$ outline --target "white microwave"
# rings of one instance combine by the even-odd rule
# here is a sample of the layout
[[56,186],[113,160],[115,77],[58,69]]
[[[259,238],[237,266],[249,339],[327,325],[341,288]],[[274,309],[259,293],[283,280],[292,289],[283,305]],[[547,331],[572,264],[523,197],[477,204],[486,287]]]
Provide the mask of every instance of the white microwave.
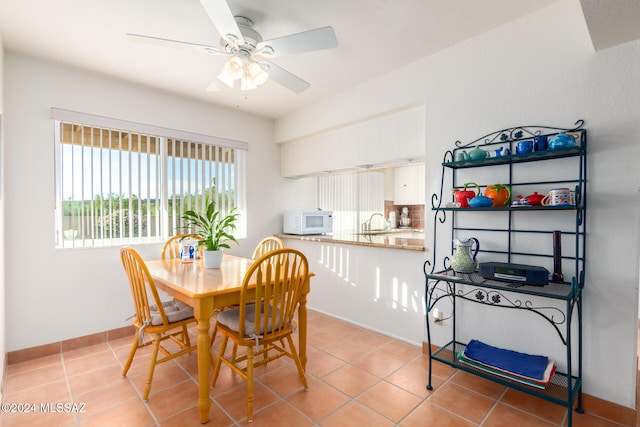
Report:
[[306,235],[321,234],[333,232],[332,217],[332,211],[306,210],[285,211],[283,218],[283,231],[285,234]]

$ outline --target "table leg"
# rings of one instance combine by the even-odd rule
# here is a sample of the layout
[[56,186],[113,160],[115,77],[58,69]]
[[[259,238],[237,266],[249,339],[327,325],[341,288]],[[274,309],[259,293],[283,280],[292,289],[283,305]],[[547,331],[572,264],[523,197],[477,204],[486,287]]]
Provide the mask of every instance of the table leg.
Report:
[[209,411],[211,403],[209,395],[209,379],[211,366],[210,343],[209,326],[210,328],[210,320],[213,315],[213,300],[210,298],[204,298],[197,301],[194,308],[194,315],[198,322],[197,327],[198,332],[197,343],[198,375],[198,383],[199,391],[198,408],[200,415],[200,422],[203,424],[209,422]]
[[309,284],[310,279],[307,277],[305,286],[300,299],[300,303],[298,315],[299,321],[299,338],[298,349],[299,355],[303,369],[307,370],[306,369],[307,354],[306,350],[307,334],[307,295],[310,287]]

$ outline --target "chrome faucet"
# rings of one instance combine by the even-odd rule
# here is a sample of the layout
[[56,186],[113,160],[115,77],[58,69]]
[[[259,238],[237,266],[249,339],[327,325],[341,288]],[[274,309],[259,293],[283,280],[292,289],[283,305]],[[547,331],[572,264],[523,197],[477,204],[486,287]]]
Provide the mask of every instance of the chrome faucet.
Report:
[[[363,223],[362,226],[364,232],[368,232],[371,231],[371,223],[372,219],[376,216],[380,216],[383,220],[384,222],[384,217],[381,213],[375,212],[377,213],[373,213],[368,220]],[[383,226],[384,228],[384,223]]]

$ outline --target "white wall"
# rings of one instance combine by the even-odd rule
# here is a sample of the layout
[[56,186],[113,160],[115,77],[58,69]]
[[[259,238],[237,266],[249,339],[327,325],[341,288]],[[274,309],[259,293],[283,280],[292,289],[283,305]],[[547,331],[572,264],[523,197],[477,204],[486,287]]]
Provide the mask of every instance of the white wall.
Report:
[[[636,351],[638,312],[640,205],[637,189],[640,185],[640,49],[640,40],[594,54],[578,0],[566,0],[442,52],[276,121],[275,135],[278,142],[295,140],[368,117],[423,102],[426,106],[426,190],[428,195],[439,191],[442,155],[456,140],[469,141],[495,130],[517,125],[544,125],[571,127],[576,119],[584,119],[589,133],[587,244],[586,286],[584,292],[584,392],[631,408],[635,407]],[[498,325],[514,323],[513,312],[490,315],[501,317],[489,331],[477,325],[497,345],[509,346],[509,340]],[[555,340],[554,331],[531,331],[524,322],[518,341],[526,340],[528,334]],[[326,278],[315,277],[314,289],[323,289]],[[422,265],[410,259],[404,268],[420,270]],[[427,249],[432,251],[430,235],[427,231]],[[449,242],[439,242],[439,254]],[[427,214],[429,224],[433,215],[430,209]],[[445,344],[441,336],[435,344]]]
[[421,345],[424,333],[424,276],[421,268],[415,269],[406,266],[422,265],[429,254],[421,251],[399,250],[340,244],[314,242],[286,239],[286,246],[302,250],[309,262],[309,268],[316,275],[311,281],[311,291],[308,297],[308,307],[346,320],[351,322],[416,345]]
[[[248,221],[248,238],[232,249],[235,254],[250,256],[256,243],[266,235],[281,231],[280,212],[287,207],[284,195],[292,182],[279,177],[279,147],[273,143],[273,123],[269,120],[209,105],[95,74],[13,54],[7,53],[4,59],[4,178],[5,188],[2,201],[12,208],[6,210],[6,232],[3,240],[6,246],[6,303],[7,351],[22,349],[125,326],[133,309],[128,286],[123,273],[118,248],[54,250],[54,157],[53,124],[49,117],[50,107],[56,107],[249,142],[247,191]],[[138,247],[144,257],[158,258],[161,248],[158,244]]]
[[[4,238],[4,214],[5,210],[4,195],[5,172],[3,146],[4,146],[3,137],[2,121],[1,117],[3,113],[3,89],[4,85],[3,74],[3,68],[4,52],[2,40],[0,36],[0,243],[0,279],[0,378],[3,378],[6,342],[5,341],[5,327],[6,323],[5,316],[5,264],[4,255],[5,251]],[[2,397],[2,389],[0,386],[0,401]]]

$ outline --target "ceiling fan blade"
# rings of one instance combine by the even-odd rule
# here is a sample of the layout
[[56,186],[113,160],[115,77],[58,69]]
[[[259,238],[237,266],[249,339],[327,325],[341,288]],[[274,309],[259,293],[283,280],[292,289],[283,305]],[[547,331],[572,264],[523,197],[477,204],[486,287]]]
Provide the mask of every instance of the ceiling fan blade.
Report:
[[257,44],[256,48],[260,55],[266,58],[272,58],[281,56],[337,47],[338,43],[335,33],[332,27],[328,26],[316,29],[293,34],[261,42]]
[[233,46],[244,44],[244,40],[233,14],[230,9],[226,0],[200,0],[201,4],[222,38]]
[[270,79],[282,85],[296,93],[300,93],[310,87],[310,83],[309,83],[286,70],[268,61],[269,66],[268,73]]
[[160,38],[151,36],[127,33],[127,36],[134,40],[168,47],[184,49],[199,53],[203,53],[228,56],[228,54],[219,48],[211,46],[175,40]]

